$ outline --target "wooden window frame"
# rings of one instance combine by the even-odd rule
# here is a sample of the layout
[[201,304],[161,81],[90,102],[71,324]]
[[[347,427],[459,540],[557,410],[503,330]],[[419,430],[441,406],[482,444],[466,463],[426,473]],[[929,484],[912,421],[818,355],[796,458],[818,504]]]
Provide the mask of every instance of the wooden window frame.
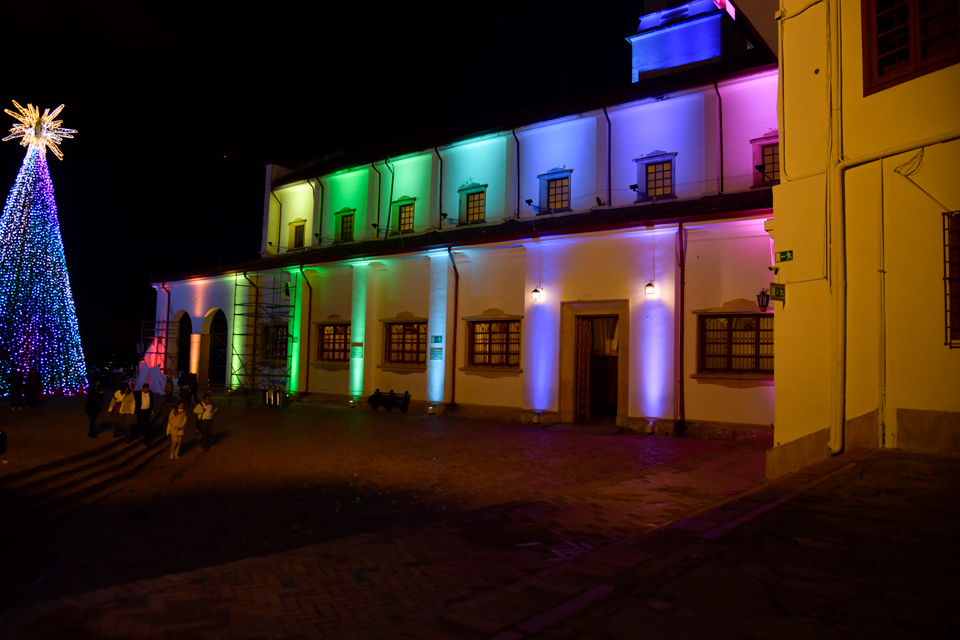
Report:
[[[865,97],[954,64],[960,62],[960,32],[957,33],[958,42],[954,50],[945,52],[925,60],[920,60],[921,23],[920,8],[921,0],[904,0],[908,10],[907,26],[909,41],[907,63],[900,69],[880,78],[878,69],[879,57],[876,52],[877,34],[877,0],[861,0],[862,43],[863,63],[863,93]],[[958,14],[955,18],[958,22],[956,28],[960,31],[960,2],[954,7]]]
[[944,279],[945,301],[945,345],[952,349],[960,347],[960,210],[951,212],[944,212],[943,216],[944,224]]
[[[272,362],[282,362],[287,360],[290,355],[290,340],[291,336],[288,324],[272,324],[268,323],[261,325],[260,347],[263,359]],[[282,350],[277,347],[282,346]]]
[[294,226],[294,235],[293,248],[298,249],[303,248],[305,244],[305,223],[301,223]]
[[[676,176],[678,152],[668,152],[657,150],[633,160],[637,163],[637,195],[636,202],[650,202],[673,199],[677,198]],[[659,195],[650,195],[648,178],[649,174],[648,167],[655,165],[666,165],[670,165],[670,193]]]
[[[773,342],[761,342],[761,332],[768,330],[762,328],[761,321],[768,318],[772,324],[774,316],[772,313],[740,313],[734,314],[716,313],[698,315],[697,326],[697,373],[734,375],[741,374],[758,374],[773,375],[774,368],[760,369],[760,358],[773,360]],[[755,362],[753,368],[733,368],[733,361],[735,357],[743,358],[748,356],[735,356],[733,347],[734,321],[746,318],[757,318],[754,341],[750,343],[739,344],[753,344],[754,350],[753,357]],[[726,354],[709,355],[712,357],[724,357],[726,361],[726,368],[706,367],[707,353],[707,343],[705,334],[707,320],[727,319]],[[770,355],[762,354],[761,345],[770,345]],[[775,328],[771,327],[769,331],[773,332]]]
[[[551,211],[557,211],[570,209],[570,180],[569,176],[547,179],[547,208]],[[551,192],[555,189],[561,190],[561,197],[558,202],[554,196]],[[552,205],[559,203],[559,206]]]
[[[417,321],[413,322],[384,322],[384,350],[383,361],[384,365],[426,366],[427,352],[427,322]],[[400,340],[401,350],[395,350],[391,338],[394,334],[394,327],[403,327],[402,335],[418,335],[416,350],[407,349],[408,340]],[[416,353],[416,359],[405,358],[408,353]]]
[[[349,364],[351,342],[351,325],[344,323],[322,323],[317,326],[317,347],[316,358],[318,362]],[[342,340],[337,340],[338,336],[343,336]],[[328,334],[326,329],[333,330]]]
[[339,242],[350,242],[354,241],[354,229],[355,213],[346,213],[340,216],[339,229]]
[[[760,150],[761,160],[758,166],[761,166],[760,172],[760,183],[764,186],[770,186],[780,184],[780,168],[781,164],[780,157],[780,148],[779,141],[766,144],[760,145]],[[777,148],[771,155],[772,161],[768,168],[766,149]]]
[[[507,319],[493,319],[471,320],[466,321],[467,328],[466,335],[466,367],[473,368],[500,370],[519,370],[521,365],[522,339],[522,320],[513,318]],[[484,353],[478,352],[478,338],[482,335],[489,336],[488,346],[493,348],[495,335],[504,336],[503,343],[505,350],[502,354],[506,361],[496,363],[482,361],[484,356],[491,360],[495,355],[492,349]],[[493,331],[494,325],[508,325],[505,331]],[[478,327],[489,326],[488,330],[478,333]],[[515,362],[509,362],[515,357]]]
[[[485,221],[485,207],[486,201],[485,194],[485,190],[478,190],[465,194],[466,220],[467,224]],[[479,205],[474,206],[474,202],[479,200]]]
[[[397,228],[399,233],[410,232],[414,232],[415,220],[415,204],[412,202],[407,202],[397,205]],[[404,214],[409,211],[409,228],[405,228]]]

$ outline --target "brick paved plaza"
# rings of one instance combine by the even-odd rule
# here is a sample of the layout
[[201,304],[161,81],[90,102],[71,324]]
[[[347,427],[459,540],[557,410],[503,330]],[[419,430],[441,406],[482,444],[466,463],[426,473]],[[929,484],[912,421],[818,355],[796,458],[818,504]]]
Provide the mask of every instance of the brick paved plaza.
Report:
[[[72,513],[6,538],[0,636],[20,638],[121,637],[196,638],[560,638],[705,637],[721,630],[731,637],[828,637],[825,631],[872,629],[854,613],[816,613],[840,600],[861,597],[898,602],[881,630],[895,637],[925,637],[951,631],[958,621],[942,612],[956,592],[919,604],[929,590],[946,588],[957,567],[957,460],[855,451],[772,484],[763,481],[763,456],[770,440],[710,441],[627,434],[603,436],[494,422],[295,404],[281,414],[221,403],[216,444],[208,454],[198,450],[190,434],[179,461],[168,460],[165,449],[138,473]],[[110,432],[87,441],[81,408],[61,399],[29,415],[2,416],[11,441],[0,478],[51,459],[109,443]],[[860,563],[834,562],[835,576],[816,558],[846,555],[859,536],[873,537],[859,545],[874,554]],[[923,566],[880,571],[884,545],[894,545],[901,557],[920,558]],[[900,591],[890,588],[890,576],[916,572]],[[867,508],[868,520],[839,511]],[[16,502],[16,490],[4,489],[4,504]],[[924,619],[911,606],[935,610]],[[889,519],[892,523],[866,525],[870,518]],[[842,573],[855,572],[853,588]]]

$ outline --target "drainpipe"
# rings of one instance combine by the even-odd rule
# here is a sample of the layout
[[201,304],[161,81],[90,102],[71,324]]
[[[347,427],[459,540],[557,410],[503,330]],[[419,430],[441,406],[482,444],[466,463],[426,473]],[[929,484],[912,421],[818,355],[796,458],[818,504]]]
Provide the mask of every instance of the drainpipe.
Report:
[[831,412],[832,416],[829,443],[831,453],[837,455],[843,452],[845,436],[846,334],[847,289],[844,198],[843,151],[841,72],[842,49],[838,2],[827,2],[826,7],[829,19],[830,59],[830,110],[831,142],[830,146],[831,170],[829,177],[830,198],[828,214],[830,239],[833,251],[830,262],[831,304],[833,313],[832,348]]
[[376,226],[377,239],[379,239],[380,212],[381,210],[381,199],[382,195],[381,191],[382,181],[382,176],[380,171],[375,167],[375,163],[372,163],[371,166],[378,175],[378,186],[377,209],[377,228]]
[[676,435],[682,435],[686,428],[685,415],[684,374],[685,317],[685,269],[686,247],[686,231],[681,221],[678,229],[680,278],[679,287],[679,352],[677,399],[677,422],[675,431]]
[[435,151],[438,157],[439,163],[439,186],[438,209],[438,228],[442,231],[442,198],[443,190],[442,192],[443,182],[443,161],[439,151],[438,147],[435,147]]
[[385,158],[385,167],[391,171],[390,201],[388,211],[387,224],[387,228],[385,232],[384,239],[387,239],[389,232],[391,222],[392,212],[393,193],[395,178],[395,171],[389,164],[389,159]]
[[315,232],[317,235],[317,244],[322,247],[323,210],[324,190],[321,179],[319,177],[315,180],[320,189],[319,212],[318,228]]
[[512,133],[515,140],[515,144],[516,156],[515,160],[516,168],[516,175],[515,179],[516,185],[516,211],[515,218],[519,220],[520,218],[520,150],[519,139],[516,133],[516,128],[513,128]]
[[718,102],[717,117],[717,130],[718,152],[718,193],[722,194],[724,191],[724,178],[723,137],[722,97],[719,91],[717,82],[715,80],[714,86]]
[[611,193],[611,145],[612,125],[607,111],[607,107],[603,107],[603,111],[607,122],[607,199],[606,203],[608,207],[612,207]]
[[167,293],[166,318],[166,333],[165,340],[164,363],[164,373],[167,374],[167,361],[169,357],[170,326],[171,293],[165,282],[161,284],[161,288]]
[[279,207],[278,214],[278,225],[277,248],[277,254],[281,253],[280,252],[281,224],[282,226],[282,203],[279,199],[275,194],[275,192],[271,189],[271,194],[278,203]]
[[452,371],[451,382],[451,401],[450,406],[455,408],[456,402],[456,367],[457,329],[459,321],[458,316],[459,280],[459,273],[450,247],[448,247],[448,255],[455,274],[454,313],[453,335],[451,345],[451,367]]
[[309,372],[311,367],[310,362],[310,356],[311,352],[310,347],[310,341],[312,333],[312,288],[303,270],[303,266],[302,262],[299,266],[300,273],[304,282],[308,288],[308,319],[307,352],[307,361],[305,387],[304,391],[309,393]]

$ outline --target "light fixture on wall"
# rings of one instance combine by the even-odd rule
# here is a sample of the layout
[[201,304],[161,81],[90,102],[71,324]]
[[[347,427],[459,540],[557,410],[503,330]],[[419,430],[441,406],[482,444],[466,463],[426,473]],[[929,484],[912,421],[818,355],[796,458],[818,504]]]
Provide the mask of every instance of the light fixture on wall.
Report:
[[649,282],[645,286],[644,290],[646,295],[651,295],[655,294],[655,287],[656,265],[655,261],[656,247],[656,237],[653,225],[648,226],[653,237],[652,246],[652,276]]
[[653,295],[655,292],[655,286],[652,281],[649,281],[645,286],[645,294],[648,295]]
[[539,237],[535,239],[538,241],[539,255],[539,273],[538,286],[535,287],[531,293],[532,300],[536,302],[542,300],[544,292],[544,287],[542,283],[543,271],[542,240]]
[[535,301],[539,301],[541,297],[541,290],[538,288],[534,288],[531,295],[532,295],[532,299]]
[[759,308],[762,312],[766,312],[769,305],[770,296],[769,293],[769,289],[763,288],[760,293],[756,295]]

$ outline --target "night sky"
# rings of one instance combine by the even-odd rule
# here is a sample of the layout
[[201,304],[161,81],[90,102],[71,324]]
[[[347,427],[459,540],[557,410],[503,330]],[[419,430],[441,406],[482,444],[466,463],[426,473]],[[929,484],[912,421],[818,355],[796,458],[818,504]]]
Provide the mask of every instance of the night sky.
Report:
[[[350,156],[372,148],[630,82],[629,46],[623,38],[637,30],[639,0],[601,2],[361,3],[292,3],[276,0],[245,9],[241,3],[159,3],[100,0],[53,2],[10,0],[3,8],[3,108],[13,108],[10,100],[52,108],[64,102],[63,127],[78,129],[77,138],[63,142],[64,162],[48,155],[84,346],[89,362],[102,362],[112,354],[132,359],[142,319],[152,319],[156,311],[151,279],[257,258],[261,233],[264,163],[275,162],[293,167],[338,150]],[[0,181],[4,195],[12,185],[26,150],[10,140],[0,146]],[[3,113],[5,132],[15,121]]]

